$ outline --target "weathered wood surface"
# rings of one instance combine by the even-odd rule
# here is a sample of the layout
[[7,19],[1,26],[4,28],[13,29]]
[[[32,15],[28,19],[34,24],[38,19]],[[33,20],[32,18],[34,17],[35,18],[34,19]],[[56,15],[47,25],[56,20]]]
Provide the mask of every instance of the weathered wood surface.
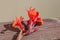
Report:
[[[21,39],[24,40],[55,40],[59,39],[60,40],[60,19],[45,19],[44,22],[44,24],[40,26],[36,26],[39,27],[39,30],[36,32],[26,36]],[[19,34],[19,30],[17,29],[11,28],[11,25],[4,25],[6,24],[10,24],[10,22],[4,22],[0,23],[0,24],[0,40],[15,40],[18,34]],[[3,29],[3,32],[1,32],[2,31]]]

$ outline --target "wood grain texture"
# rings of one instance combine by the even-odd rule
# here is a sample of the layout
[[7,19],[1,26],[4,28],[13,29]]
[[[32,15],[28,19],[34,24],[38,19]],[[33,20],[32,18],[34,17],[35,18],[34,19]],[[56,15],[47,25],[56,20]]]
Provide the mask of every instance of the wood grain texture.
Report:
[[[57,20],[53,19],[55,20],[51,19],[44,19],[44,24],[40,26],[36,26],[40,28],[39,29],[38,31],[31,34],[23,37],[22,40],[59,40],[60,38],[60,21],[59,23],[60,19]],[[0,40],[15,40],[17,36],[19,33],[19,29],[11,28],[11,24],[10,26],[11,22],[2,22],[4,23],[0,23]],[[9,25],[6,25],[7,24]],[[2,31],[4,32],[1,32]]]

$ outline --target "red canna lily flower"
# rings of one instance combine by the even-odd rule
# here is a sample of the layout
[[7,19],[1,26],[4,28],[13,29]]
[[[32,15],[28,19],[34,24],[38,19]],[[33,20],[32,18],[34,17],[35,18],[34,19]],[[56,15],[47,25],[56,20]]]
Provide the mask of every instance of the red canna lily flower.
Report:
[[35,11],[35,7],[34,9],[30,8],[30,10],[27,10],[29,18],[32,20],[35,20],[36,17],[38,17],[38,14],[36,10]]
[[30,22],[29,21],[32,20],[34,24],[35,22],[36,24],[36,21],[40,22],[40,24],[43,24],[43,22],[42,18],[38,18],[39,14],[39,12],[34,9],[36,8],[29,8],[31,9],[27,10],[29,18],[28,22],[29,24]]
[[39,14],[39,12],[34,9],[36,8],[29,8],[31,9],[27,10],[29,18],[28,23],[30,25],[27,26],[30,31],[30,32],[34,32],[37,31],[38,28],[35,28],[34,25],[35,25],[37,21],[41,24],[43,24],[43,22],[42,18],[38,18]]
[[12,26],[14,26],[12,27],[18,26],[20,30],[23,30],[21,31],[25,30],[25,29],[22,23],[21,23],[23,20],[22,15],[19,20],[17,16],[15,21],[14,21]]

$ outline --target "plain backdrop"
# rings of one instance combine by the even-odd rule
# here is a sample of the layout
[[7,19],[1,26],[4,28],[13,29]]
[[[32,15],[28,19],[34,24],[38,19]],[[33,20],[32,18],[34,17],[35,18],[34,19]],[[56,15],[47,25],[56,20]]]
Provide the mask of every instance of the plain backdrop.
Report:
[[43,19],[48,18],[59,18],[60,16],[60,0],[0,0],[0,22],[4,22],[13,21],[15,18],[15,16],[19,16],[17,17],[23,16],[25,21],[26,19],[27,21],[28,17],[26,10],[27,9],[31,7],[36,8],[37,12],[38,10],[40,14],[39,13],[39,17],[42,17]]

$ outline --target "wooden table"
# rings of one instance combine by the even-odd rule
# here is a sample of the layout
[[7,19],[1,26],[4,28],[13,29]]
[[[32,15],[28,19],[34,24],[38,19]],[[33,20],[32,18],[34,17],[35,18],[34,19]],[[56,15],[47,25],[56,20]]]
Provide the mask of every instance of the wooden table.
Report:
[[[59,39],[60,40],[60,19],[55,20],[57,19],[44,19],[44,24],[40,26],[36,26],[39,27],[39,30],[36,32],[26,36],[21,39],[23,40],[55,40]],[[12,23],[10,22],[1,22],[0,25],[0,36],[0,40],[15,40],[18,34],[19,34],[19,30],[14,28],[12,28],[10,24]],[[3,32],[1,32],[2,31],[3,29]],[[8,24],[8,25],[7,26],[7,24]]]

